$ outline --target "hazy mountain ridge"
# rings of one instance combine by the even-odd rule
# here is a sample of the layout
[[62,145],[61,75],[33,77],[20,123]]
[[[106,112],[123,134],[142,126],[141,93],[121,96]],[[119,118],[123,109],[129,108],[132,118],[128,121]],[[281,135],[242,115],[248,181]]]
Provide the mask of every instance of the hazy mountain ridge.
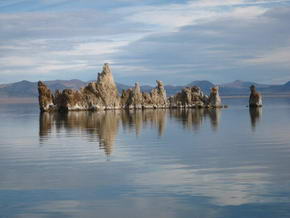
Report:
[[[280,85],[275,85],[261,84],[253,82],[237,80],[232,82],[219,85],[220,89],[220,94],[225,96],[226,95],[249,95],[249,86],[253,84],[263,94],[290,94],[290,80],[284,84]],[[0,97],[38,97],[37,82],[32,82],[24,80],[23,81],[7,84],[0,84]],[[72,80],[62,80],[44,81],[52,91],[58,90],[68,89],[66,88],[79,89],[85,86],[88,82],[81,81],[81,80],[74,79]],[[210,88],[216,85],[206,80],[196,80],[198,81],[193,81],[184,86],[164,85],[168,95],[173,95],[180,91],[182,88],[190,86],[198,86],[208,95],[210,91]],[[116,83],[120,94],[123,89],[133,88],[133,84],[132,86],[119,83]],[[141,90],[146,92],[150,92],[154,86],[146,85],[141,86]]]
[[247,93],[249,93],[249,88],[251,85],[255,85],[258,90],[263,94],[289,94],[290,92],[290,81],[284,84],[278,85],[263,84],[247,81],[236,80],[231,83],[228,83],[220,85],[220,91],[221,95],[243,95]]
[[[19,82],[8,84],[3,85],[2,88],[0,85],[0,97],[36,97],[38,96],[38,92],[37,88],[38,88],[37,82],[32,82],[24,80]],[[52,81],[45,81],[45,82],[49,87],[50,89],[54,91],[58,89],[62,90],[67,88],[78,89],[88,84],[80,80],[54,80]]]

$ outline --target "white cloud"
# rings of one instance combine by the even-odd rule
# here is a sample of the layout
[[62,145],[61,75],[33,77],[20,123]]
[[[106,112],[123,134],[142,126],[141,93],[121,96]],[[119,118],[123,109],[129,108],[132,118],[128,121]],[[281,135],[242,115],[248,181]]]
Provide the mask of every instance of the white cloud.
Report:
[[48,73],[54,71],[59,71],[63,70],[72,71],[77,71],[87,69],[87,65],[85,63],[81,64],[77,64],[73,63],[75,64],[44,64],[41,66],[39,66],[35,69],[40,73]]
[[36,62],[35,63],[35,58],[30,57],[14,56],[10,56],[8,57],[4,56],[6,57],[0,58],[0,66],[3,67],[15,66],[17,67],[34,66]]
[[84,55],[85,56],[95,55],[93,56],[100,55],[108,54],[112,53],[117,52],[119,47],[124,46],[129,44],[129,42],[125,41],[121,41],[113,42],[115,41],[104,42],[100,41],[102,42],[96,42],[82,43],[78,44],[71,49],[71,50],[60,52],[55,51],[54,54],[57,55],[80,56]]
[[[155,30],[158,31],[162,30],[165,31],[176,31],[176,27],[177,28],[188,25],[209,21],[223,17],[231,17],[248,19],[254,17],[258,16],[265,12],[267,9],[259,5],[263,2],[249,2],[245,0],[202,0],[198,1],[190,1],[185,4],[170,4],[158,6],[152,6],[125,8],[121,10],[122,12],[129,11],[128,15],[126,19],[131,22],[137,22],[154,25],[158,25]],[[271,3],[271,0],[266,3]]]
[[256,65],[267,65],[274,64],[286,67],[289,69],[290,69],[290,45],[289,47],[285,47],[271,50],[261,54],[257,54],[257,56],[251,59],[247,59],[243,61],[245,61],[245,63]]
[[[277,77],[279,71],[279,78],[289,72],[289,56],[287,52],[284,48],[289,46],[290,31],[289,30],[289,8],[280,9],[282,8],[266,9],[252,6],[250,7],[236,8],[215,19],[211,19],[179,28],[174,32],[169,32],[161,34],[155,34],[133,43],[123,49],[118,58],[120,59],[119,63],[126,60],[132,65],[146,66],[148,71],[141,73],[153,77],[158,71],[158,75],[166,74],[165,83],[171,83],[177,80],[182,81],[179,83],[185,83],[191,80],[202,79],[208,79],[215,83],[222,83],[225,79],[230,80],[242,79],[243,80],[254,80],[259,81],[262,77],[267,79],[266,83],[273,81],[271,78]],[[267,63],[264,54],[268,54]],[[265,64],[257,64],[263,60]],[[255,59],[256,65],[252,65]],[[282,61],[284,64],[284,68],[282,68]],[[252,60],[251,65],[249,60]]]
[[[22,75],[43,73],[54,76],[57,72],[90,70],[106,61],[111,61],[124,77],[141,75],[150,77],[157,74],[161,75],[183,73],[186,79],[192,71],[201,77],[210,78],[211,75],[199,71],[203,68],[207,71],[222,70],[227,68],[229,63],[239,65],[265,61],[266,56],[263,46],[266,38],[272,46],[271,51],[278,48],[276,44],[279,38],[276,40],[266,36],[261,38],[260,32],[279,36],[275,33],[274,26],[278,28],[282,21],[275,22],[271,16],[265,16],[270,10],[270,4],[283,1],[214,0],[200,0],[183,3],[175,3],[129,6],[107,10],[88,9],[59,11],[42,11],[19,13],[0,13],[0,70],[0,78],[7,78],[7,72],[17,75],[21,71]],[[288,57],[286,52],[280,52],[278,60],[285,62]],[[251,61],[241,61],[240,56],[252,55],[242,59]],[[265,32],[265,23],[269,30]],[[51,4],[45,0],[43,4]],[[268,55],[268,63],[272,57]]]

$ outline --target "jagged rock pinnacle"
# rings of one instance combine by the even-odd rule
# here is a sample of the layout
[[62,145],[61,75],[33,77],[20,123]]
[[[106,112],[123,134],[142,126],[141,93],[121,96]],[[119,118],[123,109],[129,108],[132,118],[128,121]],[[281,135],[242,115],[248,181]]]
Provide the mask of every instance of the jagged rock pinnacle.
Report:
[[131,109],[154,108],[197,107],[221,107],[221,102],[217,87],[212,88],[211,96],[209,98],[196,86],[184,88],[174,96],[167,98],[166,91],[162,81],[156,80],[157,86],[152,89],[150,93],[141,92],[140,84],[135,82],[135,87],[127,90],[123,90],[121,97],[119,95],[116,84],[114,80],[112,72],[108,63],[104,63],[102,72],[98,74],[97,82],[92,82],[79,90],[66,89],[62,91],[56,91],[54,95],[52,93],[42,81],[38,82],[39,99],[40,111],[60,111],[83,110],[98,110],[121,109]]
[[262,96],[258,91],[257,93],[256,88],[253,84],[252,86],[250,86],[251,93],[250,95],[249,102],[249,106],[252,107],[261,107],[262,105]]

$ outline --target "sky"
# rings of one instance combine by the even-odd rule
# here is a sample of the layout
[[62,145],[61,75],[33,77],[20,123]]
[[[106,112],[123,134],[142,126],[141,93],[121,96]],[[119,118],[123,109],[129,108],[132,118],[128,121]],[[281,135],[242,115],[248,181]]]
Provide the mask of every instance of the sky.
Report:
[[94,80],[102,69],[103,63],[110,63],[116,81],[126,84],[132,84],[138,80],[142,84],[154,84],[156,79],[161,80],[166,84],[179,85],[187,84],[194,80],[208,80],[217,84],[240,80],[271,84],[281,84],[290,80],[290,0],[0,0],[0,83],[8,83],[23,80],[35,81],[42,80],[69,79],[80,79],[84,81]]

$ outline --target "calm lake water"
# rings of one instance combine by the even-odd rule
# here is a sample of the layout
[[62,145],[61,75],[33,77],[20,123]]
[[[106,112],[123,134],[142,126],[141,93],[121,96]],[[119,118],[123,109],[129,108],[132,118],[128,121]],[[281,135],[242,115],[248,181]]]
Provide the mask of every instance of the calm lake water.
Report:
[[20,104],[0,105],[0,217],[75,217],[128,218],[132,217],[145,218],[199,217],[214,218],[249,218],[256,217],[267,218],[290,217],[290,98],[264,98],[264,108],[251,111],[246,107],[247,99],[223,99],[230,108],[219,110],[150,110],[133,112],[73,112],[66,114],[39,114],[38,104]]

